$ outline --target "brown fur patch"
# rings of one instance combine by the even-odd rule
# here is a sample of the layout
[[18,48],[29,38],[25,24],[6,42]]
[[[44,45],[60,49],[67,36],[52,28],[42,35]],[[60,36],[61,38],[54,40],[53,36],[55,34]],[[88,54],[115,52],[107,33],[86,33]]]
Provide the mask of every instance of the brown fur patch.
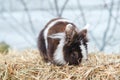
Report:
[[[69,63],[71,65],[77,65],[81,62],[82,58],[83,57],[81,48],[79,46],[81,45],[80,41],[82,41],[84,46],[85,46],[85,47],[87,51],[87,44],[88,40],[86,36],[87,32],[88,31],[83,31],[79,33],[77,32],[76,27],[73,23],[62,21],[64,22],[60,21],[58,22],[51,27],[48,31],[48,36],[54,34],[63,32],[66,33],[66,37],[65,39],[67,43],[66,42],[63,48],[63,52],[65,61]],[[43,34],[45,30],[48,26],[49,25],[50,25],[52,21],[53,23],[53,21],[61,19],[62,18],[56,18],[48,22],[46,26],[44,28],[40,33],[38,39],[38,47],[41,52],[41,55],[45,61],[50,61],[54,63],[53,57],[55,51],[58,45],[60,40],[58,39],[53,39],[49,37],[47,38],[48,42],[48,49],[46,49],[45,41],[44,38],[44,34]],[[71,24],[73,27],[73,28],[69,34],[69,30],[67,33],[65,32],[66,26],[67,24]]]

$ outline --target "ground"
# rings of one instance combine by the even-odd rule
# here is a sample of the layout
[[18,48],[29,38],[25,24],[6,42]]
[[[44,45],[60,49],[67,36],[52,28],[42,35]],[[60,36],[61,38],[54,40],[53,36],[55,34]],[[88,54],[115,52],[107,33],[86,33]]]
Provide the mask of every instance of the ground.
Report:
[[90,53],[88,57],[89,58],[88,61],[83,61],[80,65],[76,66],[70,66],[66,65],[64,66],[48,65],[47,63],[43,62],[39,54],[38,50],[34,50],[31,49],[22,51],[13,50],[9,50],[8,54],[7,55],[3,54],[0,54],[0,80],[120,80],[120,55],[116,54],[111,54],[107,55],[101,52],[98,52]]

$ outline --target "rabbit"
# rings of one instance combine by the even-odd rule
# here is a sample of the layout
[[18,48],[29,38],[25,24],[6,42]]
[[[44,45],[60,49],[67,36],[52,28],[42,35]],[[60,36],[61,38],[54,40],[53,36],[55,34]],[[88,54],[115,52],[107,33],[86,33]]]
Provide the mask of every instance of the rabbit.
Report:
[[81,46],[82,44],[85,47],[86,53],[85,55],[87,56],[88,52],[87,44],[88,42],[87,33],[88,25],[82,29],[80,30],[74,25],[76,24],[72,24],[74,23],[66,19],[62,18],[55,18],[48,22],[46,26],[42,29],[38,37],[38,48],[40,52],[40,54],[42,58],[45,62],[50,62],[57,65],[66,65],[64,64],[73,65],[79,65],[81,63],[83,56]]

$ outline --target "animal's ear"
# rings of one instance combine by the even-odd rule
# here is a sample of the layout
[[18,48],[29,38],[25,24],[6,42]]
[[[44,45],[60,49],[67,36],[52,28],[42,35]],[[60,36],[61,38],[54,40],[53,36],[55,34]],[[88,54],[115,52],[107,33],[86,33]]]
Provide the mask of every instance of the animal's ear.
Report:
[[90,26],[88,23],[79,33],[79,38],[82,39],[85,37],[86,37],[88,30],[88,29]]
[[58,33],[54,34],[47,36],[50,38],[57,39],[61,39],[65,38],[65,33]]
[[66,41],[67,42],[71,42],[72,41],[74,37],[77,33],[74,26],[71,24],[67,24],[65,29]]

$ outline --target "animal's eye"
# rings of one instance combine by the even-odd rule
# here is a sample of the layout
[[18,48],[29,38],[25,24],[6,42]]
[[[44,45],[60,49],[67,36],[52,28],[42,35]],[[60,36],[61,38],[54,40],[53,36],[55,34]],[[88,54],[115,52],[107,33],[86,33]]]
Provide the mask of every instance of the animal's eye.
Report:
[[79,42],[79,38],[75,38],[77,39],[74,41]]
[[76,39],[79,40],[79,38]]

